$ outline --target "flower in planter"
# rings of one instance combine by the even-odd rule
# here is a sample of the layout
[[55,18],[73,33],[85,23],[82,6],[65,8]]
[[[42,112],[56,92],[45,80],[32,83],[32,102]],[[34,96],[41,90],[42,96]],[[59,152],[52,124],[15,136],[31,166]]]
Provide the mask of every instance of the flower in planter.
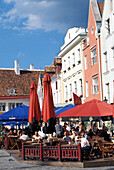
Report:
[[80,95],[80,98],[84,97],[82,96],[84,95]]
[[65,100],[65,102],[68,102],[68,100]]
[[70,98],[69,101],[72,101],[72,98]]

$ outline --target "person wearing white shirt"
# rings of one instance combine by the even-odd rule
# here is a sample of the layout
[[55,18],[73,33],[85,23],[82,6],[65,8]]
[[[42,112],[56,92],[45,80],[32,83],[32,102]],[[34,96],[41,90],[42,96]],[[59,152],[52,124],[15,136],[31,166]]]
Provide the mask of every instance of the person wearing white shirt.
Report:
[[90,145],[88,140],[84,137],[84,132],[81,132],[81,137],[82,135],[81,140],[81,150],[89,150],[90,149]]
[[23,140],[27,140],[29,138],[28,135],[25,134],[25,132],[23,132],[21,137],[19,138]]

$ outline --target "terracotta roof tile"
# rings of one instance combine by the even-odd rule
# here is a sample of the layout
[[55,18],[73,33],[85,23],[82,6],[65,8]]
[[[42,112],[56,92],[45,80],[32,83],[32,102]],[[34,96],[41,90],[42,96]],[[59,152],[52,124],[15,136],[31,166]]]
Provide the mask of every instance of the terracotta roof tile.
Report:
[[32,81],[35,81],[37,85],[38,83],[39,74],[43,74],[45,72],[41,71],[36,71],[20,70],[20,75],[16,75],[15,71],[13,70],[4,70],[0,69],[0,97],[9,96],[11,95],[9,95],[7,90],[10,89],[14,89],[17,97],[17,95],[22,96],[30,95],[30,88]]
[[98,4],[101,16],[102,17],[103,12],[104,2],[98,2]]

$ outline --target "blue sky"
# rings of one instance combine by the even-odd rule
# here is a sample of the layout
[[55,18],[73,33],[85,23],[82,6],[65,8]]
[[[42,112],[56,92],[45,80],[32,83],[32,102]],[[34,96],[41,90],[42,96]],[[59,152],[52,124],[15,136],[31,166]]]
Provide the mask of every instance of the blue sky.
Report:
[[43,69],[46,65],[50,65],[54,61],[54,57],[56,57],[58,52],[60,51],[60,47],[64,44],[64,37],[68,28],[75,27],[87,27],[87,22],[88,6],[89,0],[0,0],[0,68],[10,68],[14,67],[14,60],[19,59],[21,68],[29,68],[29,64],[34,64],[34,67]]

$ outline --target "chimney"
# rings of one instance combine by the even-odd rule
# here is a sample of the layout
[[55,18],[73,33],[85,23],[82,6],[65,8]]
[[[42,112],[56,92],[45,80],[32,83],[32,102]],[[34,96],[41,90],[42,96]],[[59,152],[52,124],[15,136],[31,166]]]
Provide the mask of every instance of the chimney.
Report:
[[33,70],[34,68],[34,64],[30,64],[30,70]]
[[19,60],[15,60],[14,63],[15,68],[13,69],[15,69],[15,73],[18,75],[20,75],[20,69],[19,64]]

